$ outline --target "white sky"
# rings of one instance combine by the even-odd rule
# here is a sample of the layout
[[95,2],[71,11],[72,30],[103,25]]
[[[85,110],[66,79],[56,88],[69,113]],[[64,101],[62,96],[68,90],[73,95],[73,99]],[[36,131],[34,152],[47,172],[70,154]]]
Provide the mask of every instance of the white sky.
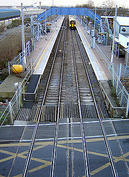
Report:
[[[0,1],[0,6],[12,5],[10,6],[20,5],[22,1],[23,3],[23,5],[30,5],[35,3],[39,4],[39,1],[43,2],[42,3],[42,5],[51,6],[52,4],[62,6],[74,6],[78,4],[84,4],[88,2],[89,1],[91,0],[1,0]],[[113,1],[114,3],[114,5],[119,5],[117,6],[125,7],[129,8],[129,0],[92,0],[93,1],[95,5],[101,5],[106,1],[108,2]]]

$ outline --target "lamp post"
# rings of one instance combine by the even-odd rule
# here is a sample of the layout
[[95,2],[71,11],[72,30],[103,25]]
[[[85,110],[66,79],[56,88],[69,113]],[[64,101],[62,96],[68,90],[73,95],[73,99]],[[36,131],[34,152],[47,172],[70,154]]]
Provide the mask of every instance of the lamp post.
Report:
[[114,32],[113,37],[112,50],[111,59],[111,63],[113,63],[114,55],[114,47],[116,34],[116,27],[117,13],[117,5],[115,11],[114,24]]
[[46,8],[45,11],[45,34],[47,29],[46,28]]
[[41,9],[41,2],[40,0],[39,5],[40,11]]
[[25,40],[24,27],[24,15],[23,10],[24,6],[23,8],[23,3],[21,3],[21,14],[22,24],[21,28],[22,26],[22,55],[23,53],[22,62],[24,66],[26,66],[26,62],[25,49]]
[[94,23],[94,30],[93,43],[93,48],[95,48],[95,33],[96,21],[96,7],[95,5],[95,10]]
[[91,48],[95,48],[95,30],[96,16],[96,6],[95,8],[94,21],[94,26],[91,32],[92,39],[91,42]]

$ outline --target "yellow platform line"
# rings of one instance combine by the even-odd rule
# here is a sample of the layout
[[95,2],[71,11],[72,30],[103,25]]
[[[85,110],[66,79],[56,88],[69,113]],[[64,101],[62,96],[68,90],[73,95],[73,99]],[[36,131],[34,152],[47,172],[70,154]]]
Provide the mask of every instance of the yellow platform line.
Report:
[[50,44],[50,41],[51,43],[53,36],[54,38],[55,33],[56,32],[54,32],[46,46],[41,55],[35,67],[35,71],[41,62],[41,60],[42,60],[44,55]]
[[[56,33],[56,31],[54,31],[50,39],[49,40],[49,41],[46,46],[44,50],[43,51],[43,52],[40,57],[34,69],[36,70],[40,63],[41,63],[41,59],[42,60],[44,55],[50,44],[50,43],[54,37]],[[58,34],[57,35],[58,37]]]

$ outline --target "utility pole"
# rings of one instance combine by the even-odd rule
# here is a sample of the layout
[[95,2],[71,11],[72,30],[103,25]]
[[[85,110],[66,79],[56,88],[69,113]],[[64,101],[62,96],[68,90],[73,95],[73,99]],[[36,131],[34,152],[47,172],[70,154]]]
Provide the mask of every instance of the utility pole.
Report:
[[95,48],[95,30],[96,16],[96,8],[95,6],[95,10],[94,21],[94,27],[91,32],[92,39],[91,44],[91,48]]
[[24,15],[23,10],[24,6],[23,8],[23,3],[21,3],[21,14],[22,24],[21,28],[22,26],[22,52],[23,56],[22,57],[22,62],[24,66],[25,68],[26,66],[26,62],[25,49],[25,40],[24,27]]
[[95,35],[95,30],[96,18],[96,8],[95,6],[95,10],[94,23],[94,33]]
[[40,11],[41,9],[41,0],[39,3]]
[[47,33],[46,30],[47,32],[46,25],[46,8],[45,11],[45,34]]
[[93,48],[95,48],[95,33],[96,21],[96,8],[95,6],[95,11],[94,24],[94,30],[93,43]]
[[113,24],[114,28],[113,41],[112,46],[112,50],[111,59],[111,63],[113,63],[114,53],[114,47],[116,34],[116,27],[117,13],[117,4],[116,6],[115,13],[114,22],[114,26]]

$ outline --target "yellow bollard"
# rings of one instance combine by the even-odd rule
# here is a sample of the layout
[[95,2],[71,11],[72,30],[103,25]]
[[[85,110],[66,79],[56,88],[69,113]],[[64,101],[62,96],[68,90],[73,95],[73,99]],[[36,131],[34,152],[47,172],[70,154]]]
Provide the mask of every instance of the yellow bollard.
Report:
[[23,70],[23,66],[21,65],[12,65],[12,72],[17,74],[22,72]]

